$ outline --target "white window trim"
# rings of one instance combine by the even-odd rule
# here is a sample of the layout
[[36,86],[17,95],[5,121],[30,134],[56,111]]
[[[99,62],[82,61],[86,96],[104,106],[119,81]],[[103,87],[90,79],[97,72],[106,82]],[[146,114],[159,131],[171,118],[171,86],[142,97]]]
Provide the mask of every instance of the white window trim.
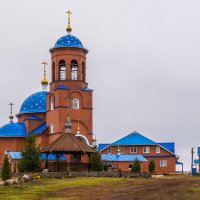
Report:
[[[79,109],[80,105],[78,104],[80,103],[78,98],[73,98],[72,103],[72,108],[75,109]],[[74,101],[76,101],[77,100],[76,104],[79,105],[77,107],[73,106],[75,105]]]
[[52,123],[50,126],[50,133],[53,134],[54,132],[54,125]]
[[128,169],[133,169],[129,167],[129,165],[133,164],[131,163],[128,165]]
[[[120,147],[120,153],[120,154],[124,154],[124,147]],[[121,149],[123,149],[123,153],[121,150]]]
[[110,147],[108,147],[108,154],[112,154],[112,148]]
[[167,160],[160,160],[160,167],[167,167]]
[[[150,153],[150,147],[148,146],[144,146],[143,149],[143,153]],[[145,147],[146,149],[147,150],[148,148],[148,151],[145,152]]]
[[[132,147],[130,147],[130,152],[132,154],[138,153],[137,152],[137,147]],[[135,148],[136,151],[134,152],[135,151],[131,151],[132,148],[134,149]]]
[[156,146],[156,153],[160,153],[160,146]]

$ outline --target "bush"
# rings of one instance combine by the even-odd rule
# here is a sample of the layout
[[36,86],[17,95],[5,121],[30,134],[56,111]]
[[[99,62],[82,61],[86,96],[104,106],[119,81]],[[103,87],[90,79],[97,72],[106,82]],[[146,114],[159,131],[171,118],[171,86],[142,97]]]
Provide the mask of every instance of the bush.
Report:
[[22,157],[19,163],[18,167],[20,172],[31,172],[38,171],[39,167],[39,159],[40,155],[39,148],[36,143],[36,137],[33,135],[31,135],[26,138],[26,143],[24,148],[21,154],[22,154]]
[[10,163],[8,157],[8,155],[5,155],[3,164],[2,169],[2,180],[4,181],[12,178],[12,175]]
[[155,164],[154,160],[150,160],[148,168],[149,172],[152,173],[155,171]]
[[92,152],[90,159],[90,169],[93,171],[103,171],[104,168],[103,163],[101,159],[101,154],[100,154],[97,152],[93,153]]
[[104,171],[108,171],[108,165],[106,163],[104,166]]
[[133,163],[132,168],[132,172],[136,173],[140,173],[141,172],[141,168],[140,163],[138,160],[135,160]]

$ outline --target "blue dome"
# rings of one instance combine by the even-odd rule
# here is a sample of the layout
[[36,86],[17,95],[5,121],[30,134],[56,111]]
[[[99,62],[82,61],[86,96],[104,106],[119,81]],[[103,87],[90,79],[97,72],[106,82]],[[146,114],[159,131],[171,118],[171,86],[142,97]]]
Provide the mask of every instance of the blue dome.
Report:
[[0,128],[0,137],[23,137],[27,136],[27,132],[25,124],[22,122],[20,122],[16,123],[11,122],[5,125]]
[[38,92],[33,94],[26,99],[23,103],[20,109],[19,115],[20,114],[27,113],[31,113],[46,112],[46,98],[47,92],[45,91],[40,91],[42,92]]
[[55,42],[55,47],[71,47],[84,48],[82,42],[76,37],[72,35],[66,35],[64,36],[63,36],[57,40],[56,44]]

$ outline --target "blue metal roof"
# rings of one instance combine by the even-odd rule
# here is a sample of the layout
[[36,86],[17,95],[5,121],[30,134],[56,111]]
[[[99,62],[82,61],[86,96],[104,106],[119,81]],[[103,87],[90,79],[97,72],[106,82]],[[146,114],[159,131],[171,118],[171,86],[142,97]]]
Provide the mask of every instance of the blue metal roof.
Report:
[[[12,159],[21,159],[21,152],[9,152],[9,156],[10,155]],[[48,158],[49,161],[56,160],[56,155],[54,154],[50,154],[49,153]],[[45,160],[46,159],[46,155],[47,154],[43,153],[41,154],[40,155],[40,160]],[[63,155],[64,154],[60,155],[60,160],[65,161],[67,160],[65,156]]]
[[20,109],[20,113],[19,111],[18,115],[20,114],[27,113],[31,113],[46,112],[46,98],[47,92],[45,91],[41,91],[36,93],[35,93],[28,97],[23,103]]
[[178,161],[176,161],[176,165],[183,165],[183,163]]
[[24,121],[29,120],[38,120],[38,121],[42,120],[42,119],[36,116],[32,115],[33,116],[30,116],[25,119],[24,120]]
[[80,89],[83,91],[93,91],[93,90],[87,87],[85,87]]
[[69,35],[65,35],[58,39],[56,43],[55,42],[55,47],[73,47],[80,48],[84,48],[82,42],[76,37],[72,35],[68,34]]
[[194,163],[197,164],[199,163],[199,159],[194,159]]
[[199,157],[200,155],[200,147],[199,146],[197,150]]
[[46,122],[43,123],[31,132],[33,134],[39,134],[43,132],[44,130],[48,129],[48,125],[47,127]]
[[173,142],[169,142],[171,143],[158,143],[159,145],[172,152],[173,153],[175,153],[175,143]]
[[59,89],[68,90],[70,90],[70,87],[62,85],[58,85],[55,89],[55,91]]
[[15,122],[9,122],[9,123],[5,125],[0,128],[0,137],[26,137],[28,135],[25,124],[22,122],[13,123]]
[[98,151],[100,151],[110,145],[111,144],[105,143],[101,143],[103,144],[99,144],[98,147]]
[[155,142],[140,134],[134,131],[135,132],[131,133],[128,135],[118,140],[111,144],[114,145],[153,145],[157,144]]
[[138,155],[126,154],[102,154],[101,157],[103,161],[121,161],[126,162],[124,161],[130,162],[134,162],[132,161],[137,160],[141,162],[147,161],[142,155]]

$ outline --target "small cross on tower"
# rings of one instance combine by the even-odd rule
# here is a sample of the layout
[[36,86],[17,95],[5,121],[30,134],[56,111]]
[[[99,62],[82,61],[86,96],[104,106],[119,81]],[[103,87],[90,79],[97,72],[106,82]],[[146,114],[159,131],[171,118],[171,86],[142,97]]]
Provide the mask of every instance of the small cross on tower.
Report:
[[9,115],[10,122],[13,122],[13,108],[14,104],[12,103],[9,104],[10,108],[10,117]]
[[72,29],[70,23],[70,16],[72,13],[70,10],[66,12],[68,15],[68,25],[66,29],[69,35],[71,33]]

